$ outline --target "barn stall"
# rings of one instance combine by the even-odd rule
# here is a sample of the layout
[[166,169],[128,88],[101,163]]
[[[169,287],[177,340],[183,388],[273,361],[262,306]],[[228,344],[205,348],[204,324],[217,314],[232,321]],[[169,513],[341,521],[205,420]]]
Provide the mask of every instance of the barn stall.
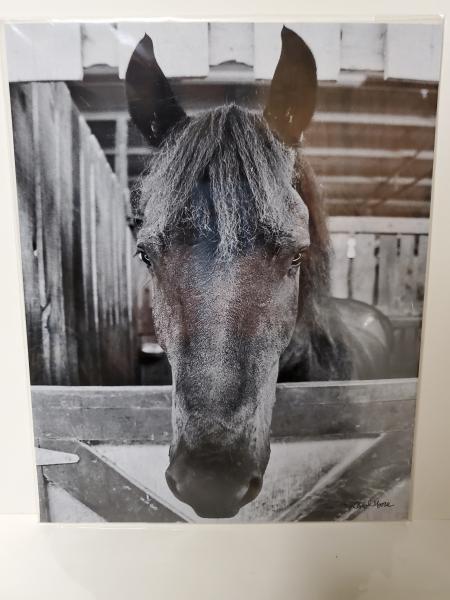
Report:
[[[141,137],[128,120],[122,79],[133,47],[146,29],[160,48],[158,56],[186,110],[190,113],[231,100],[256,109],[263,106],[279,50],[275,25],[220,24],[125,24],[13,26],[8,35],[11,88],[31,378],[34,416],[43,520],[195,520],[195,516],[171,498],[163,478],[170,435],[168,389],[151,387],[129,388],[132,383],[151,383],[161,368],[151,317],[151,296],[145,273],[132,257],[133,235],[130,228],[129,195],[148,154]],[[414,51],[428,50],[427,70],[410,72],[402,57],[412,44],[395,25],[366,25],[364,33],[354,25],[296,25],[315,52],[320,82],[317,113],[305,137],[305,149],[325,190],[333,248],[332,291],[336,296],[360,299],[378,306],[394,322],[396,350],[393,376],[411,379],[373,382],[280,386],[274,420],[273,452],[262,496],[237,519],[402,518],[406,516],[421,319],[423,304],[440,43],[439,32],[435,25],[413,26]],[[20,32],[32,39],[48,38],[44,53],[71,53],[57,68],[37,46],[32,72],[23,72],[23,59],[15,65],[14,55],[20,48]],[[328,417],[348,407],[350,418],[330,419],[328,431],[318,430],[314,414],[325,407]],[[367,504],[385,495],[397,508],[374,512]],[[278,424],[289,414],[298,425],[306,418],[307,426],[289,433]],[[394,459],[383,480],[377,457]],[[332,510],[328,505],[347,489],[350,493]],[[80,385],[122,385],[118,388],[73,387]],[[189,51],[188,65],[174,60]],[[375,479],[363,477],[368,467]],[[124,407],[132,411],[122,420]],[[278,507],[270,515],[269,502]],[[143,473],[143,464],[155,465]]]

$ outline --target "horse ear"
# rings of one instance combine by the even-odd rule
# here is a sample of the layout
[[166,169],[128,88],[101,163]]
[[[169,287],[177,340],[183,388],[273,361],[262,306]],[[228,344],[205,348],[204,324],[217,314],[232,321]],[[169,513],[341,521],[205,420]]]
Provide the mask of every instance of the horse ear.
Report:
[[186,117],[185,113],[175,98],[169,83],[157,62],[154,54],[153,43],[149,36],[145,35],[135,49],[129,62],[125,78],[129,112],[133,121],[151,145],[158,146],[173,126]]
[[264,116],[270,127],[280,138],[283,142],[289,145],[295,145],[300,141],[301,135],[309,123],[314,112],[316,102],[317,82],[316,65],[313,54],[303,39],[291,30],[283,26],[281,35],[282,41],[282,51],[274,75],[269,92],[268,103],[264,111]]

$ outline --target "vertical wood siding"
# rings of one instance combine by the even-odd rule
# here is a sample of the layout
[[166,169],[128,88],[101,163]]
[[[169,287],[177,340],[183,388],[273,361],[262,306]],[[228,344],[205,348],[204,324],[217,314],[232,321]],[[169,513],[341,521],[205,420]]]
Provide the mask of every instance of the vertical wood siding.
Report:
[[421,337],[421,327],[427,258],[428,232],[428,219],[365,217],[332,217],[329,222],[333,251],[331,279],[333,295],[342,298],[352,298],[374,305],[390,318],[393,329],[392,356],[391,368],[393,377],[408,377],[417,376]]
[[331,217],[329,221],[333,251],[332,278],[332,294],[337,297],[346,298],[350,297],[376,306],[390,317],[421,317],[423,304],[428,235],[428,219],[365,217]]
[[121,384],[134,382],[135,366],[135,346],[133,323],[135,296],[135,279],[130,276],[133,242],[126,221],[128,197],[112,172],[101,148],[73,104],[68,90],[64,83],[12,84],[11,92],[14,144],[20,217],[22,259],[31,378],[32,383],[55,384]]

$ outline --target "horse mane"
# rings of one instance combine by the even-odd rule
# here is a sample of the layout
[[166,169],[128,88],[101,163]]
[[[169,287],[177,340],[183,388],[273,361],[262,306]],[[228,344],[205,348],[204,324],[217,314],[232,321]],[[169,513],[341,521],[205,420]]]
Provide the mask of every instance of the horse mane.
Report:
[[[295,169],[296,173],[295,187],[309,210],[309,217],[310,248],[302,264],[302,287],[309,289],[315,289],[314,297],[319,298],[328,296],[330,288],[330,264],[331,246],[327,223],[327,215],[321,189],[311,166],[300,149],[297,154]],[[300,302],[303,297],[300,293]]]
[[216,253],[223,261],[232,258],[236,253],[263,238],[277,245],[296,238],[297,222],[307,220],[307,211],[294,185],[296,152],[279,141],[270,130],[263,116],[235,105],[230,104],[202,113],[186,120],[169,134],[162,146],[152,152],[149,163],[140,180],[137,192],[138,201],[135,209],[144,224],[144,233],[154,243],[168,243],[181,231],[194,231],[197,236],[213,238],[217,241]]
[[290,344],[281,357],[280,366],[279,381],[299,381],[350,378],[352,370],[351,359],[343,337],[343,324],[330,299],[330,265],[331,247],[324,201],[321,190],[311,166],[300,150],[296,162],[296,188],[307,206],[309,213],[310,249],[302,264],[301,271],[301,283],[299,291],[299,308],[296,326]]

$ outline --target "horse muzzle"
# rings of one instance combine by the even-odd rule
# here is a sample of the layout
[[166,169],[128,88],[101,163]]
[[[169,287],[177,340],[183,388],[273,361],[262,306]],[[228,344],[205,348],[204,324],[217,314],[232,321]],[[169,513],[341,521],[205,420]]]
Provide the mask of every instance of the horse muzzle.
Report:
[[243,506],[255,499],[261,490],[263,479],[263,470],[256,468],[252,461],[235,452],[211,453],[203,453],[185,450],[176,452],[166,472],[166,481],[173,494],[180,500],[191,506],[198,516],[206,518],[227,518],[235,516]]

